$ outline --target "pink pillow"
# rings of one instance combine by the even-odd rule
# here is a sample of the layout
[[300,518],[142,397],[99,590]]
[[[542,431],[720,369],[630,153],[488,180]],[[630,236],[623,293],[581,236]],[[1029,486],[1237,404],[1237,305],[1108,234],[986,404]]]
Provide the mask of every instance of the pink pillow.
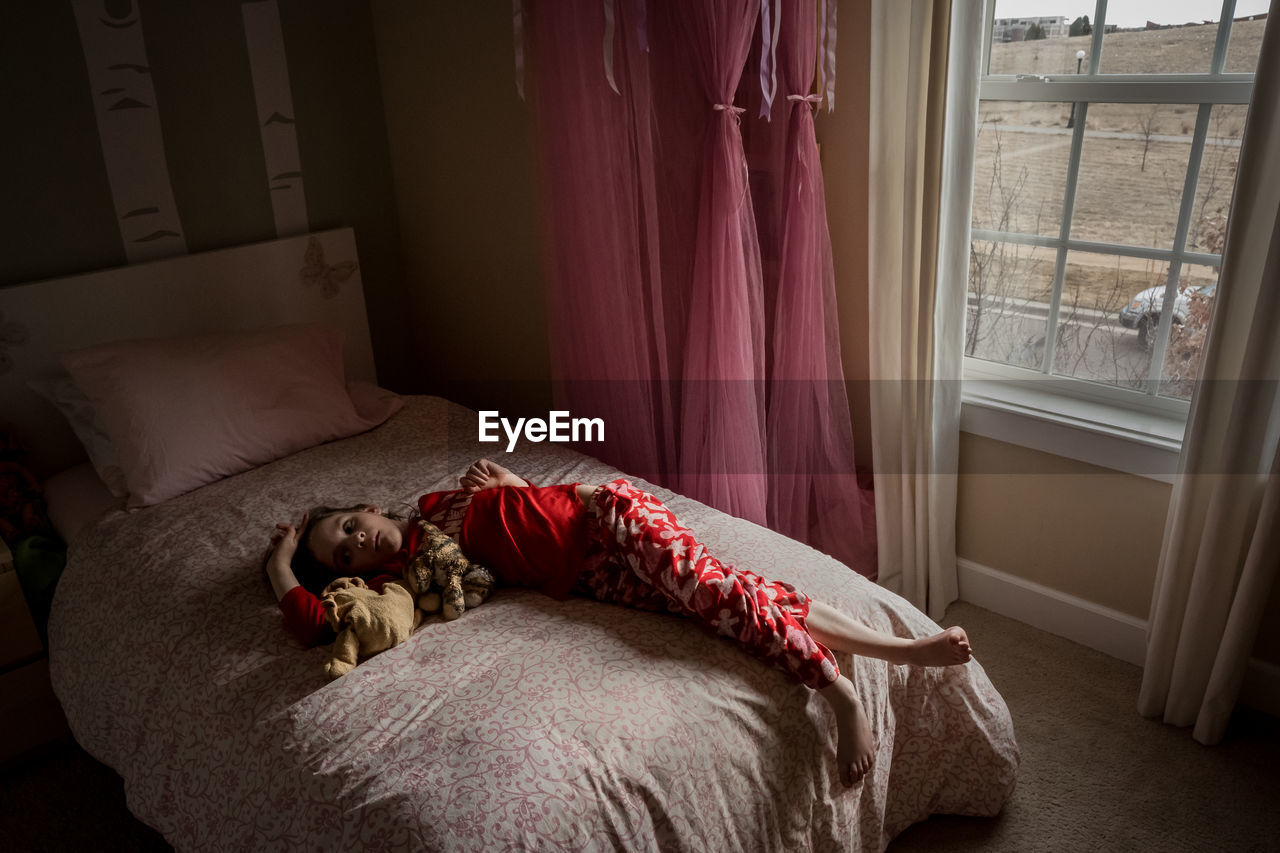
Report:
[[353,380],[347,383],[346,389],[358,415],[364,420],[370,421],[375,425],[383,422],[403,408],[404,402],[400,396],[377,385],[359,380]]
[[94,407],[118,456],[131,508],[147,506],[317,444],[365,431],[386,420],[394,407],[385,405],[363,417],[355,408],[344,381],[341,332],[321,325],[296,325],[261,331],[180,338],[113,342],[64,354],[61,362]]

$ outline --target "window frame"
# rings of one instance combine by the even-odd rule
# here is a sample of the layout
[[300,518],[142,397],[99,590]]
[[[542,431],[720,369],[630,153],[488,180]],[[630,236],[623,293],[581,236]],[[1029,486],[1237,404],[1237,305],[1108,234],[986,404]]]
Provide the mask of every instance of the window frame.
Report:
[[[1055,252],[1054,276],[1046,326],[1045,349],[1039,370],[963,356],[963,430],[1168,482],[1172,474],[1190,406],[1188,401],[1160,395],[1161,377],[1172,325],[1172,311],[1161,312],[1148,378],[1138,390],[1052,373],[1067,256],[1073,250],[1169,263],[1163,303],[1172,306],[1184,263],[1220,267],[1221,255],[1189,251],[1186,247],[1211,113],[1216,105],[1249,104],[1255,74],[1224,72],[1237,0],[1223,0],[1213,54],[1208,72],[1146,75],[1100,73],[1108,1],[1096,0],[1086,73],[1061,75],[989,74],[996,1],[987,0],[984,12],[984,38],[978,100],[1075,103],[1067,173],[1061,205],[1062,223],[1056,237],[970,227],[970,241],[994,241],[1049,249]],[[1074,239],[1070,234],[1089,104],[1134,103],[1198,105],[1173,242],[1169,249]]]

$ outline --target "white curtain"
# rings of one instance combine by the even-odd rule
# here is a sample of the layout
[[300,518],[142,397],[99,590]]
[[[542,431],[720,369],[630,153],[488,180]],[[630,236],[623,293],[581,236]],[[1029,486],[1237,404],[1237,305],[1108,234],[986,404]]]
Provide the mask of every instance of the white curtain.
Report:
[[965,293],[969,258],[969,230],[984,3],[946,0],[873,0],[871,25],[870,188],[869,276],[871,415],[880,582],[939,620],[957,594],[955,539],[956,492]]
[[1280,568],[1280,396],[1276,395],[1280,368],[1280,22],[1274,15],[1267,20],[1253,95],[1244,135],[1216,303],[1169,510],[1153,599],[1139,711],[1177,725],[1194,725],[1193,738],[1208,745],[1221,741],[1240,690],[1268,597]]

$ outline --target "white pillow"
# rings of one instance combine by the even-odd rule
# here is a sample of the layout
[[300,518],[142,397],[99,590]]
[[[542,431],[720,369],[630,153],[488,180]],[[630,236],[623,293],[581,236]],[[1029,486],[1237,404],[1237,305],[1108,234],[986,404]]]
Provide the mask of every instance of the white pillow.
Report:
[[85,450],[100,479],[114,497],[123,498],[127,493],[123,470],[101,420],[88,399],[66,373],[49,378],[29,380],[28,386],[52,403],[66,419]]
[[299,325],[259,331],[181,338],[123,341],[95,346],[65,354],[61,360],[74,383],[88,399],[117,455],[131,509],[151,505],[214,481],[323,442],[356,434],[380,424],[397,406],[384,405],[369,417],[361,417],[345,387],[341,335],[335,328],[316,325]]
[[48,478],[43,485],[49,520],[64,542],[70,546],[82,530],[111,510],[121,509],[123,505],[118,495],[113,497],[90,463],[81,463]]

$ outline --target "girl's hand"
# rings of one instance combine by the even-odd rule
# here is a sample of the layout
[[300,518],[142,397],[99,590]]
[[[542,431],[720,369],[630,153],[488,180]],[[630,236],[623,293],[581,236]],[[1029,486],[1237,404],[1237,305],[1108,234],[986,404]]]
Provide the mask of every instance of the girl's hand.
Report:
[[462,489],[469,493],[506,486],[527,487],[529,483],[516,475],[506,468],[487,459],[479,459],[471,465],[465,473],[458,479]]
[[272,553],[272,559],[282,561],[287,564],[291,561],[297,549],[301,535],[307,524],[309,516],[305,514],[297,526],[290,523],[278,523],[271,537]]
[[281,599],[295,587],[300,586],[291,566],[291,562],[300,541],[301,535],[307,524],[309,516],[305,515],[297,527],[289,523],[278,523],[271,537],[271,552],[265,564],[265,569],[277,599]]

